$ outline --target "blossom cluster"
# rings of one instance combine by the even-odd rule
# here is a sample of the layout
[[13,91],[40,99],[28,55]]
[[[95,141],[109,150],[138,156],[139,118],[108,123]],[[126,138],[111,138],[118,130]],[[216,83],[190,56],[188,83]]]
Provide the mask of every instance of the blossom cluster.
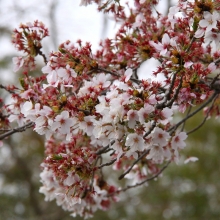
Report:
[[24,52],[26,56],[24,57],[15,57],[13,58],[14,68],[14,72],[18,71],[21,67],[25,67],[26,70],[31,69],[32,71],[35,67],[35,59],[34,59],[38,54],[42,54],[41,50],[42,46],[41,42],[43,38],[44,38],[50,35],[49,34],[48,30],[44,25],[43,23],[36,20],[33,24],[29,22],[29,23],[25,24],[21,24],[19,28],[14,30],[13,38],[12,42],[18,50]]
[[117,196],[107,197],[116,191],[116,187],[109,185],[99,176],[95,174],[97,168],[96,167],[97,158],[96,149],[90,147],[89,139],[80,134],[76,136],[69,142],[62,141],[58,142],[52,139],[46,142],[46,153],[48,156],[42,164],[43,171],[40,175],[43,186],[40,188],[40,192],[45,194],[45,200],[48,201],[55,199],[58,205],[64,209],[72,212],[72,216],[76,216],[78,214],[86,218],[92,216],[93,212],[99,209],[105,210],[109,207],[111,200],[117,201]]
[[[144,1],[134,0],[134,7],[130,7],[130,14],[125,14],[124,7],[116,5],[121,1],[112,1],[110,6],[105,5],[104,11],[113,13],[116,21],[120,20],[121,26],[114,39],[107,39],[100,44],[100,48],[96,53],[92,53],[90,42],[83,45],[80,40],[75,44],[70,41],[66,41],[59,46],[59,51],[51,53],[42,70],[42,74],[39,78],[31,76],[33,56],[40,55],[46,60],[41,50],[41,40],[49,34],[43,24],[37,21],[33,24],[21,25],[22,32],[15,31],[13,42],[17,48],[28,54],[26,58],[18,57],[14,59],[15,70],[22,68],[25,74],[21,81],[22,88],[19,93],[12,93],[13,103],[4,107],[10,123],[16,121],[19,126],[33,125],[34,131],[46,137],[45,152],[46,158],[42,164],[41,180],[43,185],[40,190],[45,196],[46,200],[56,199],[57,204],[76,215],[89,217],[98,209],[106,210],[112,201],[117,201],[116,195],[122,191],[126,191],[129,187],[121,188],[110,176],[106,177],[102,168],[117,170],[123,172],[119,178],[133,179],[132,187],[144,184],[149,178],[156,177],[162,172],[164,164],[174,161],[178,162],[180,157],[179,153],[185,147],[188,134],[179,127],[200,110],[205,108],[206,117],[220,113],[217,103],[220,86],[217,72],[219,67],[220,55],[218,48],[219,44],[219,11],[218,4],[210,0],[202,1],[179,1],[178,5],[171,7],[168,16],[153,13],[153,7],[158,1]],[[154,78],[145,70],[145,79],[139,79],[139,67],[150,58],[158,60],[160,64],[153,74]],[[197,105],[201,106],[193,112],[189,112],[181,121],[176,121],[175,115],[183,113]],[[88,5],[91,1],[82,1],[81,5]],[[160,75],[164,77],[161,79],[155,78]],[[93,1],[100,6],[100,1]]]

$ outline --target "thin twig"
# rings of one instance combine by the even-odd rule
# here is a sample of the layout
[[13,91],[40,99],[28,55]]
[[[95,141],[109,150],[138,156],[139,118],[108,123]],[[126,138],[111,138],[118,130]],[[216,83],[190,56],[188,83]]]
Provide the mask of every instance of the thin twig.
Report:
[[92,172],[92,175],[90,184],[89,189],[85,189],[85,190],[82,194],[81,199],[85,198],[88,192],[93,190],[92,189],[92,188],[94,180],[95,173],[96,169],[95,168],[97,163],[100,158],[100,156],[98,156],[95,161],[94,166],[94,168]]
[[11,90],[6,88],[6,87],[1,84],[0,83],[0,88],[3,89],[12,94],[16,93],[15,92]]
[[177,97],[181,88],[182,88],[182,80],[183,76],[181,76],[180,82],[176,90],[174,95],[165,106],[166,107],[171,107],[173,103]]
[[218,94],[218,93],[216,90],[211,97],[197,109],[193,112],[187,116],[175,125],[168,130],[168,132],[173,131],[171,130],[176,130],[180,125],[190,118],[196,114],[211,102],[212,102],[212,101]]
[[193,36],[190,42],[189,46],[186,50],[186,52],[190,52],[189,51],[191,47],[193,42],[194,42],[195,38],[194,36]]
[[199,129],[199,128],[203,126],[203,123],[204,125],[206,121],[209,116],[209,114],[213,107],[215,100],[216,102],[217,95],[213,100],[211,106],[207,112],[205,117],[201,123],[196,127],[188,132],[187,131],[187,135],[188,135],[194,132]]
[[100,169],[105,166],[109,166],[113,164],[117,159],[116,157],[115,159],[114,159],[109,162],[99,165],[97,168]]
[[176,77],[179,72],[179,70],[175,73],[174,73],[170,86],[168,90],[166,91],[164,101],[162,103],[158,104],[156,108],[159,109],[163,108],[163,106],[164,108],[166,103],[170,98],[170,96],[173,90],[174,85],[176,80]]
[[114,76],[120,77],[120,75],[116,73],[106,69],[99,67],[98,66],[98,70],[108,73]]
[[147,182],[152,180],[156,178],[167,168],[171,161],[169,161],[158,173],[151,177],[150,177],[143,181],[134,185],[129,185],[125,188],[120,191],[126,191],[128,189],[136,187],[142,185]]
[[131,188],[136,188],[134,187],[140,186],[149,181],[153,180],[159,176],[168,166],[171,162],[170,160],[164,167],[162,167],[160,171],[159,171],[154,175],[150,177],[139,183],[133,185],[129,185],[122,189],[118,190],[108,196],[112,196],[113,194],[122,192],[126,191]]
[[45,54],[39,49],[38,51],[37,51],[39,55],[43,57],[44,63],[47,64],[48,60],[47,62],[47,58]]
[[106,152],[107,149],[108,151],[109,145],[105,146],[107,147],[102,148],[95,153],[98,155],[100,155]]
[[29,128],[31,128],[34,124],[34,122],[30,122],[28,123],[23,126],[16,128],[13,129],[1,135],[0,136],[0,140],[2,140],[7,137],[13,134],[18,132],[22,132]]
[[220,73],[215,76],[210,84],[210,88],[213,88],[213,86],[218,79],[218,78],[220,74]]
[[214,63],[216,64],[220,62],[220,58],[219,58],[215,60]]
[[[188,116],[190,113],[192,109],[192,105],[191,104],[187,112],[186,116]],[[181,131],[183,131],[186,123],[186,120],[182,125]]]
[[81,81],[78,86],[78,87],[75,92],[76,94],[78,92],[83,84],[83,82]]
[[150,134],[151,134],[151,133],[156,126],[156,122],[154,120],[153,123],[151,126],[151,127],[148,132],[145,133],[143,137],[145,138],[146,137]]
[[120,175],[118,179],[120,180],[124,178],[124,176],[130,172],[134,166],[136,164],[145,156],[149,153],[150,150],[146,150],[148,151],[144,151],[141,155],[141,156],[136,159],[126,172],[125,172],[121,175]]
[[[116,73],[106,69],[102,68],[99,67],[98,70],[108,73],[114,76],[120,77],[120,75]],[[134,78],[130,78],[130,80],[136,83],[140,84],[141,82],[142,81]]]

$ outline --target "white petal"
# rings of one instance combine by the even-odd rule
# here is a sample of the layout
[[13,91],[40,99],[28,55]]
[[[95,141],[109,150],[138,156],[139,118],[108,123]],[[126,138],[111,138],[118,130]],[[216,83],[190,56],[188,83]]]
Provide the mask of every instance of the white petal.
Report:
[[196,157],[190,157],[184,161],[184,164],[186,164],[190,162],[194,162],[198,161],[198,158]]
[[125,82],[127,82],[130,78],[132,76],[133,72],[131,68],[130,68],[126,70],[125,73],[126,79],[125,77]]
[[163,36],[162,40],[162,44],[165,45],[171,44],[170,43],[170,38],[168,34],[166,32]]

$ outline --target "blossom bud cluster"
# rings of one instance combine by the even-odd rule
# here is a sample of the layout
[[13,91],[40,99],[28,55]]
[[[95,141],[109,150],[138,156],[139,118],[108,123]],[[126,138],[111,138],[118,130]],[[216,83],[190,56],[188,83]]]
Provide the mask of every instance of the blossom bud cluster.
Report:
[[48,36],[49,36],[48,29],[46,28],[45,27],[43,23],[36,20],[33,24],[29,22],[29,23],[25,24],[21,24],[19,28],[21,30],[15,29],[14,32],[12,42],[18,50],[23,52],[27,55],[24,57],[17,57],[13,58],[14,68],[14,72],[18,71],[21,67],[23,67],[27,70],[29,69],[33,70],[35,67],[35,61],[34,57],[41,53],[42,44],[41,43],[42,39]]
[[108,197],[107,195],[112,193],[117,189],[113,186],[107,185],[101,177],[95,174],[96,169],[95,164],[97,160],[97,156],[95,152],[95,148],[90,146],[89,139],[81,135],[77,135],[69,142],[58,142],[52,139],[46,142],[46,151],[47,157],[42,164],[42,172],[40,175],[43,186],[39,189],[41,193],[45,194],[45,201],[50,201],[56,199],[57,205],[62,206],[63,209],[72,212],[72,216],[78,214],[84,218],[91,217],[94,211],[98,209],[106,210],[109,206],[112,199],[116,201],[116,196]]

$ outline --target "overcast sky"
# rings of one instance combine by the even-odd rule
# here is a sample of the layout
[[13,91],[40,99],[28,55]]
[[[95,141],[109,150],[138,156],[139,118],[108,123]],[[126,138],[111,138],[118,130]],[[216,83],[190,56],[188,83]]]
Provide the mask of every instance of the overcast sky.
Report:
[[[25,0],[0,0],[0,13],[1,17],[0,22],[0,27],[7,26],[11,33],[14,28],[18,28],[20,23],[32,22],[36,20],[42,21],[48,28],[51,36],[43,40],[45,53],[48,55],[50,51],[56,51],[58,45],[67,40],[71,40],[72,42],[76,42],[76,40],[80,39],[84,42],[89,41],[92,45],[93,50],[97,49],[101,38],[109,37],[113,37],[117,29],[117,27],[114,22],[110,21],[104,24],[104,15],[98,12],[95,3],[86,7],[82,6],[79,6],[81,0],[33,0],[29,1]],[[8,54],[18,54],[11,42],[10,36],[0,37],[0,49],[1,47],[0,59]],[[167,10],[167,0],[160,0],[159,11],[163,11]],[[51,7],[55,6],[55,14],[51,16]],[[6,78],[10,79],[9,75],[5,74]],[[54,17],[52,24],[50,17]],[[129,0],[133,5],[133,0]],[[124,2],[128,0],[120,0]],[[107,26],[107,28],[102,28]]]

